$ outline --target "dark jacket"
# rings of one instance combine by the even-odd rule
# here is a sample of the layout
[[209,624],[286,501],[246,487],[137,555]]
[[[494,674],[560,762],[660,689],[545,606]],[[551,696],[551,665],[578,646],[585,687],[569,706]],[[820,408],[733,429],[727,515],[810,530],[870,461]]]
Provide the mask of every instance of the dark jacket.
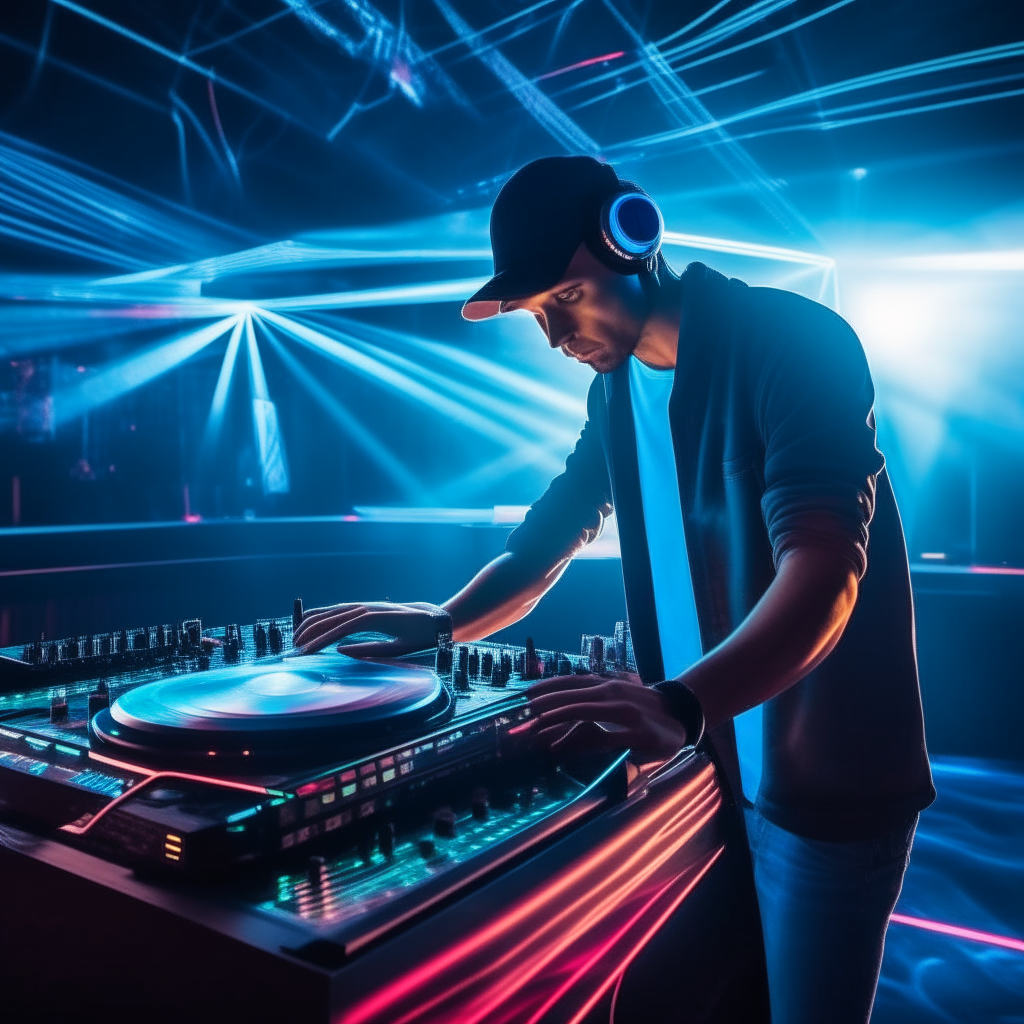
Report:
[[[682,274],[682,319],[676,371],[669,409],[686,543],[704,652],[711,650],[739,626],[772,581],[780,558],[791,546],[825,546],[848,560],[860,579],[857,605],[837,646],[818,668],[764,705],[764,767],[758,807],[769,820],[790,831],[820,839],[851,840],[883,833],[930,803],[934,796],[924,739],[909,571],[899,512],[875,439],[872,381],[859,340],[844,320],[823,306],[786,291],[748,287],[695,262]],[[507,549],[553,563],[593,539],[613,508],[618,520],[627,608],[639,673],[648,684],[664,678],[640,488],[627,365],[595,379],[588,397],[588,420],[566,466],[508,539]],[[739,789],[732,722],[710,737],[736,793]]]

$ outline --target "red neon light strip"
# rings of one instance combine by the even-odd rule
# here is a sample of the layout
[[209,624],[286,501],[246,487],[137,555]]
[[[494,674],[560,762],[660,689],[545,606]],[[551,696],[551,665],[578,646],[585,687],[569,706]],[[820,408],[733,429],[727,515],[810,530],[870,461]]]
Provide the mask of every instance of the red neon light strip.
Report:
[[535,81],[539,81],[547,79],[569,72],[601,62],[613,60],[624,56],[625,51],[617,51],[610,53],[595,57],[540,75]]
[[[506,961],[511,966],[517,958],[526,956],[516,973],[516,983],[535,975],[572,942],[544,940],[544,934],[556,930],[566,916],[580,915],[579,901],[572,896],[574,888],[603,864],[615,865],[596,888],[591,890],[587,917],[601,912],[624,896],[620,875],[632,876],[626,890],[635,890],[658,864],[647,864],[637,877],[636,865],[650,859],[646,854],[653,838],[642,841],[640,850],[633,847],[643,833],[661,835],[670,823],[694,814],[703,819],[682,838],[682,843],[710,818],[721,797],[713,787],[714,773],[710,765],[655,811],[651,816],[641,819],[546,886],[480,930],[443,951],[349,1010],[345,1017],[346,1024],[362,1024],[387,1012],[392,1024],[424,1018],[442,1002],[480,982],[487,975],[501,970]],[[396,1016],[397,1007],[415,990],[457,964],[466,964],[469,959],[543,909],[558,907],[528,939],[518,941],[495,960],[489,960],[487,967],[430,999],[420,1001],[402,1016]],[[495,1009],[492,999],[484,995],[482,1001],[488,1013]],[[539,944],[537,952],[527,952],[527,946]],[[711,808],[702,816],[711,794]]]
[[907,925],[942,934],[984,943],[1017,951],[1024,952],[1024,940],[1014,938],[963,927],[895,913],[890,916],[890,922]]
[[202,776],[193,774],[167,771],[153,773],[112,800],[100,810],[83,826],[68,824],[61,826],[60,830],[79,836],[85,835],[108,813],[135,796],[143,789],[158,781],[166,779],[178,779],[206,783],[219,787],[267,795],[267,790],[261,787]]

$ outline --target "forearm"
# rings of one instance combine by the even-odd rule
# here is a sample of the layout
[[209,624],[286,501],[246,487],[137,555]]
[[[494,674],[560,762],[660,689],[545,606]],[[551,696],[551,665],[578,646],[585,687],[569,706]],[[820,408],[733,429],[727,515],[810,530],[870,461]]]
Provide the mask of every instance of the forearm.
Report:
[[464,642],[479,640],[519,620],[531,611],[546,592],[561,576],[570,561],[567,557],[550,567],[539,567],[526,561],[520,554],[504,553],[484,567],[466,586],[442,606],[453,616],[453,640]]
[[802,678],[825,659],[838,642],[855,606],[858,585],[855,571],[828,551],[812,548],[794,548],[784,557],[774,581],[741,625],[731,636],[680,677],[701,701],[709,729],[735,715],[777,695]]

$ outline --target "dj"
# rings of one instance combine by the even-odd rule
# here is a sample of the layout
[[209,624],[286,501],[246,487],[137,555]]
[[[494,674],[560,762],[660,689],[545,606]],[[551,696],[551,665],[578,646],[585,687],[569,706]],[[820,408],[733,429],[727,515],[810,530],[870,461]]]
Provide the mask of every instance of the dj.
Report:
[[624,583],[639,677],[575,676],[545,680],[531,690],[538,739],[557,745],[629,746],[641,761],[669,757],[687,743],[703,710],[711,743],[744,807],[765,941],[772,1015],[776,1024],[868,1021],[875,991],[887,922],[900,890],[919,813],[934,797],[924,740],[908,564],[896,502],[875,440],[872,382],[859,340],[843,320],[821,305],[784,291],[748,287],[695,262],[677,277],[660,253],[661,214],[647,195],[590,157],[535,160],[514,175],[497,196],[489,223],[496,274],[464,305],[463,316],[473,321],[518,309],[534,315],[550,346],[598,371],[588,397],[588,420],[566,466],[507,541],[506,550],[441,608],[432,605],[344,604],[308,613],[295,638],[315,649],[362,630],[395,636],[394,642],[344,647],[356,655],[382,656],[433,646],[441,629],[463,642],[481,639],[527,615],[614,510],[619,525]]

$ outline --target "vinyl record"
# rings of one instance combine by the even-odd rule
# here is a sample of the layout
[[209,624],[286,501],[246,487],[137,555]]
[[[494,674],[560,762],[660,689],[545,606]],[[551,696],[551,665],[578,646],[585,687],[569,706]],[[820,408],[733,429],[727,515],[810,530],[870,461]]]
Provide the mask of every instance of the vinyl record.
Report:
[[251,764],[279,759],[314,761],[376,747],[396,736],[444,722],[451,713],[451,696],[432,670],[412,664],[363,662],[334,652],[177,676],[138,687],[125,693],[89,723],[95,745],[160,762],[240,762]]

